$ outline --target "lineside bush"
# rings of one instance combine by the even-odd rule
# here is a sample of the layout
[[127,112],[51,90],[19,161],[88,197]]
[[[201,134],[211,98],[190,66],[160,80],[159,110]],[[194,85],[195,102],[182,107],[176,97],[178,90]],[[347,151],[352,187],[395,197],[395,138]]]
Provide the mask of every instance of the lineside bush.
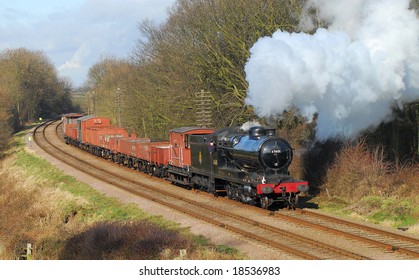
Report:
[[415,223],[419,220],[419,209],[418,205],[419,199],[419,168],[418,163],[410,162],[399,163],[386,160],[386,156],[383,147],[377,147],[370,149],[364,141],[361,140],[355,144],[347,144],[337,155],[334,162],[328,170],[322,193],[346,206],[348,210],[354,211],[377,222],[390,221],[400,226],[411,225]]
[[374,195],[384,197],[394,196],[399,197],[412,197],[419,194],[419,188],[418,173],[419,169],[417,164],[407,162],[403,164],[393,163],[386,160],[386,156],[382,147],[377,147],[372,150],[369,149],[364,141],[360,141],[355,145],[348,145],[339,152],[334,163],[327,172],[327,179],[325,185],[331,195],[338,196],[350,202],[355,202],[364,197],[370,195]]

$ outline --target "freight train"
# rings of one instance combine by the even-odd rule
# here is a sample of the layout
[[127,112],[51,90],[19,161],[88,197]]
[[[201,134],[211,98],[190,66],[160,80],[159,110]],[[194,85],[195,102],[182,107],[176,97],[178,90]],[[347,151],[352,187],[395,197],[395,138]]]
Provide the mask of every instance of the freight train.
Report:
[[290,174],[288,170],[293,158],[293,152],[289,143],[285,140],[276,136],[275,129],[258,126],[252,127],[246,132],[238,128],[230,127],[217,130],[198,127],[184,127],[172,129],[169,134],[169,140],[156,142],[148,138],[139,138],[134,134],[130,134],[123,128],[112,126],[109,118],[93,116],[84,116],[80,114],[65,114],[62,118],[64,137],[67,144],[73,145],[92,154],[114,162],[167,180],[177,185],[198,189],[217,195],[223,194],[234,200],[268,209],[273,204],[282,203],[289,208],[295,209],[298,204],[299,195],[308,191],[308,182],[294,179]]

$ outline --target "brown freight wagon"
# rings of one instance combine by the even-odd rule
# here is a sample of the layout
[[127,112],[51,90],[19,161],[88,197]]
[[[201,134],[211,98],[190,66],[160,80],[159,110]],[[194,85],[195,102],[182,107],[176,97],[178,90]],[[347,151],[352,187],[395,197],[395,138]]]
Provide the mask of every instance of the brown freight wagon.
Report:
[[139,167],[138,166],[138,146],[143,143],[149,143],[151,139],[147,138],[138,138],[134,135],[133,135],[129,138],[121,138],[116,141],[118,156],[117,154],[118,160],[118,162],[123,164],[131,168]]
[[77,128],[78,132],[77,139],[81,144],[89,144],[89,143],[86,138],[86,129],[94,127],[105,127],[110,126],[110,119],[105,117],[86,116],[77,119]]
[[92,145],[96,146],[100,146],[104,137],[106,136],[113,135],[121,137],[128,137],[128,132],[124,129],[126,128],[120,128],[112,126],[108,126],[110,127],[88,127],[85,131],[86,135],[85,136],[86,142],[87,142]]
[[71,143],[69,142],[75,143],[77,139],[77,119],[81,117],[83,117],[83,115],[78,113],[68,113],[70,114],[63,115],[62,118],[62,129],[64,134],[64,138],[67,144]]
[[144,172],[152,174],[156,176],[161,176],[161,172],[163,172],[164,167],[158,167],[164,162],[168,163],[170,154],[169,153],[170,149],[167,148],[167,152],[162,148],[170,146],[169,142],[151,142],[149,143],[136,143],[137,149],[137,155],[138,169]]
[[148,138],[141,138],[132,137],[128,138],[124,138],[119,140],[118,143],[118,152],[126,156],[137,158],[138,158],[138,144],[145,143],[150,143],[151,140]]
[[163,165],[167,166],[170,160],[170,148],[171,148],[170,144],[161,144],[157,145],[151,145],[151,149],[150,154],[151,162],[156,165]]
[[77,124],[68,124],[66,128],[65,134],[65,138],[67,145],[69,142],[70,141],[75,141],[77,138]]

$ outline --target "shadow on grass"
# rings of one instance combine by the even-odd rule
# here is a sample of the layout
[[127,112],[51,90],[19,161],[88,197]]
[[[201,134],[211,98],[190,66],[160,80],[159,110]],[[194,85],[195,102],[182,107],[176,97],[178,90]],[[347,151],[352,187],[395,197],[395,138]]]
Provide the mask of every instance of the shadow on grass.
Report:
[[179,255],[179,250],[190,249],[191,245],[190,241],[181,236],[178,232],[171,230],[163,229],[149,222],[139,221],[141,222],[127,223],[103,222],[96,224],[89,229],[69,239],[64,247],[59,259],[74,260],[132,260],[134,259],[141,260],[172,259]]

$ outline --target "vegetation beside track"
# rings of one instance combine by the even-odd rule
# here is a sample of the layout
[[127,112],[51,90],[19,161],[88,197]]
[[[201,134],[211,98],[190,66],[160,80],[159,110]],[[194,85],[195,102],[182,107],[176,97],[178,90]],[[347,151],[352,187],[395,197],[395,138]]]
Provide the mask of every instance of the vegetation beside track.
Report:
[[[104,196],[90,187],[61,172],[46,161],[34,155],[25,148],[24,141],[25,132],[16,135],[12,145],[0,162],[0,255],[0,259],[13,259],[21,257],[28,243],[32,243],[33,249],[30,258],[37,259],[173,259],[177,258],[196,259],[241,259],[246,258],[233,248],[223,246],[213,246],[202,236],[194,236],[187,230],[172,222],[146,214],[132,204],[121,204],[117,200]],[[334,160],[325,173],[321,190],[310,202],[322,210],[354,217],[403,229],[416,234],[419,232],[419,206],[418,166],[414,164],[396,165],[386,161],[379,149],[369,150],[364,142],[357,145],[348,145],[337,152]],[[180,256],[180,250],[186,250],[186,256]],[[304,158],[296,161],[303,165]]]
[[12,259],[25,257],[27,244],[31,244],[33,249],[30,258],[35,259],[208,259],[245,259],[237,250],[224,246],[212,246],[205,237],[192,235],[188,229],[182,228],[177,224],[143,212],[133,204],[123,204],[98,192],[87,185],[64,173],[47,162],[25,149],[23,141],[25,132],[16,135],[14,144],[7,154],[0,162],[0,220],[0,259]]
[[319,192],[313,201],[318,204],[320,209],[340,214],[354,216],[375,223],[384,224],[391,227],[407,230],[413,233],[419,233],[419,164],[413,160],[409,161],[399,162],[388,160],[384,149],[380,146],[372,148],[364,141],[360,140],[356,143],[351,143],[344,145],[332,152],[333,156],[327,155],[334,160],[329,164],[321,163],[322,159],[317,157],[313,164],[325,165],[324,176],[320,185]]

